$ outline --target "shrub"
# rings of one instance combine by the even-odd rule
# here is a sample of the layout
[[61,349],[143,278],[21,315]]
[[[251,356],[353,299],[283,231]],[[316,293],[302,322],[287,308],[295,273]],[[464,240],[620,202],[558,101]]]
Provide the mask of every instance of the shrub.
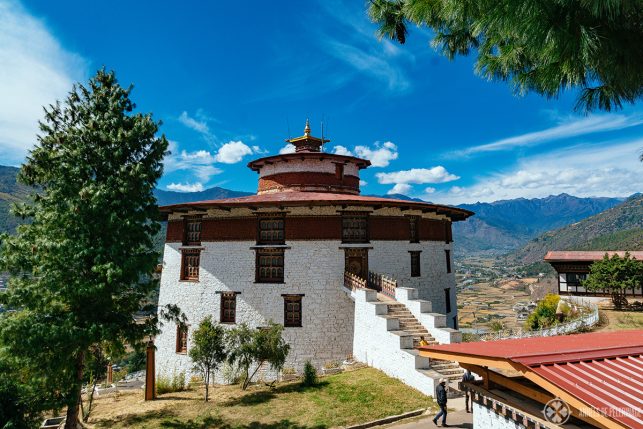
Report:
[[302,385],[307,387],[317,385],[317,371],[313,364],[309,360],[305,362],[303,373]]
[[333,369],[338,368],[340,367],[340,363],[338,361],[332,360],[330,361],[326,361],[323,366],[324,369]]
[[242,382],[242,376],[241,371],[236,363],[224,362],[222,369],[222,375],[223,379],[226,384],[238,384]]
[[293,367],[284,367],[282,371],[282,374],[285,375],[292,375],[296,374],[296,369]]
[[556,310],[561,297],[553,294],[547,294],[543,300],[539,302],[537,306],[529,316],[525,324],[526,328],[530,330],[536,330],[546,328],[556,324]]
[[161,375],[157,376],[156,385],[157,394],[162,394],[166,393],[177,392],[186,390],[185,376],[185,372],[173,372],[172,376]]

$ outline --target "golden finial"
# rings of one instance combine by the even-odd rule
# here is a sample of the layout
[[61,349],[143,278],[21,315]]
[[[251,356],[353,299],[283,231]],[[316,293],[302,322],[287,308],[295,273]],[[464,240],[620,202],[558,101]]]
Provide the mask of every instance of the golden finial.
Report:
[[309,121],[307,118],[304,131],[304,135],[306,136],[310,136],[310,128]]

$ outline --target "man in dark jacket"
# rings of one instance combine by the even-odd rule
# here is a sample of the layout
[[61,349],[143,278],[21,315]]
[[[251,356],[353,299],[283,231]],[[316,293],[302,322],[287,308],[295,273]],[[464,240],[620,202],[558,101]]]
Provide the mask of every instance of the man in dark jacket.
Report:
[[433,422],[436,426],[439,418],[442,417],[442,427],[447,427],[446,421],[447,413],[447,398],[446,383],[446,379],[441,378],[437,387],[436,392],[436,401],[440,408],[440,412],[433,418]]

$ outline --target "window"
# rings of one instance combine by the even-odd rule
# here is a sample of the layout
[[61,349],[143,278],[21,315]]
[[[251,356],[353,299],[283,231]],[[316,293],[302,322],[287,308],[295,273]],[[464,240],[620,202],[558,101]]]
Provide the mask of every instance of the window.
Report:
[[185,233],[184,244],[189,245],[200,245],[201,239],[202,220],[200,216],[196,217],[187,217],[185,220]]
[[344,176],[344,166],[345,165],[336,163],[335,166],[335,175],[337,179],[342,180],[343,180]]
[[450,288],[446,288],[445,290],[444,288],[445,299],[446,313],[450,313],[451,311],[451,305]]
[[222,292],[221,295],[221,306],[220,323],[236,323],[236,292]]
[[187,353],[188,327],[182,327],[177,325],[176,344],[176,353],[179,353],[183,354]]
[[258,249],[256,256],[256,282],[265,283],[283,283],[284,279],[284,249],[275,248],[269,249]]
[[182,252],[181,271],[181,275],[180,279],[186,281],[199,281],[200,250],[201,249],[183,249]]
[[419,216],[410,216],[409,218],[410,236],[410,242],[415,243],[419,242],[419,223],[420,219]]
[[453,329],[458,329],[458,321],[457,316],[454,316],[453,319]]
[[418,277],[421,275],[420,270],[420,251],[411,251],[410,253],[409,251],[411,258],[411,277]]
[[342,241],[345,243],[364,243],[368,242],[368,215],[364,213],[347,213],[342,216]]
[[259,216],[258,221],[258,244],[285,244],[285,236],[284,232],[285,228],[285,219],[283,215],[279,216]]
[[451,261],[450,250],[446,249],[445,248],[446,265],[447,273],[451,273],[452,272],[451,265]]
[[302,327],[302,295],[283,295],[284,299],[284,327]]

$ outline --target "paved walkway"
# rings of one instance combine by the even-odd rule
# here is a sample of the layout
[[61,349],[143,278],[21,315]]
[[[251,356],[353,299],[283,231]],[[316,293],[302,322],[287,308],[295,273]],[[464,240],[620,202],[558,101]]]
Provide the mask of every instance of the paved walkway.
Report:
[[[447,424],[451,427],[456,428],[471,429],[473,428],[472,417],[472,413],[466,413],[464,401],[463,397],[450,399],[447,406],[449,412],[447,416]],[[409,421],[391,424],[388,428],[401,429],[429,429],[441,426],[441,419],[438,423],[438,426],[433,424],[432,419],[436,414],[431,415],[425,415]]]

